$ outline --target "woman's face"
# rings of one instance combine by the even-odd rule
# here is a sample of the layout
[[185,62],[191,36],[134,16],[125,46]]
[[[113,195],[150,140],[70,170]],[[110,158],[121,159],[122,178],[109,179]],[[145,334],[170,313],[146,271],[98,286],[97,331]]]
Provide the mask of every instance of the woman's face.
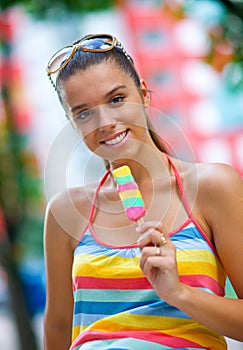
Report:
[[138,89],[132,78],[124,72],[120,70],[115,63],[105,62],[90,67],[84,71],[80,71],[76,73],[63,83],[64,101],[66,110],[73,125],[82,136],[85,143],[90,150],[100,156],[110,161],[123,158],[134,157],[142,145],[148,138],[148,131],[146,125],[146,116],[144,106],[144,102],[148,99],[145,85]]

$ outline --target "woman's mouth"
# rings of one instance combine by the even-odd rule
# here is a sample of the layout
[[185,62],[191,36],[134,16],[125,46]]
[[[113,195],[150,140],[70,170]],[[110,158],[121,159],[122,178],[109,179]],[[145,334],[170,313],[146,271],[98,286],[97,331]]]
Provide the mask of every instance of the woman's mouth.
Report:
[[106,140],[102,141],[102,143],[108,145],[108,146],[112,146],[120,144],[126,137],[128,133],[128,130],[126,130],[121,133],[120,133],[112,138],[110,138]]

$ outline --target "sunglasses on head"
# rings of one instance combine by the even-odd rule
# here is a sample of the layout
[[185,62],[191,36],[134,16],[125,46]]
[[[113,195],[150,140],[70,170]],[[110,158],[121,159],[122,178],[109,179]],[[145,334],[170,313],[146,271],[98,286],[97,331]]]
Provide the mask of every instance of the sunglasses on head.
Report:
[[133,61],[126,51],[122,44],[113,36],[109,34],[97,34],[93,35],[86,35],[79,41],[72,45],[66,46],[56,52],[50,59],[47,65],[46,71],[49,78],[51,82],[56,90],[56,86],[52,80],[51,75],[56,73],[63,69],[70,61],[74,56],[77,50],[81,50],[84,52],[106,52],[111,50],[115,47],[119,48],[133,66]]

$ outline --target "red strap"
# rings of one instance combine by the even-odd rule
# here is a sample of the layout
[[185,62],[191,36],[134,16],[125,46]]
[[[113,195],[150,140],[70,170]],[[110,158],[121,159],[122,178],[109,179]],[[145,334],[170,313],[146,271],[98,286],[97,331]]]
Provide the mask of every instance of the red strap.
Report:
[[183,183],[180,176],[178,171],[169,155],[167,154],[168,161],[170,162],[172,168],[175,175],[178,186],[182,197],[182,200],[189,218],[191,218],[192,214],[191,208],[190,207],[189,202],[186,196],[184,188]]
[[104,175],[100,181],[96,189],[93,200],[91,209],[88,221],[90,223],[92,222],[95,210],[96,202],[98,195],[98,193],[100,189],[103,185],[107,178],[110,174],[110,168]]

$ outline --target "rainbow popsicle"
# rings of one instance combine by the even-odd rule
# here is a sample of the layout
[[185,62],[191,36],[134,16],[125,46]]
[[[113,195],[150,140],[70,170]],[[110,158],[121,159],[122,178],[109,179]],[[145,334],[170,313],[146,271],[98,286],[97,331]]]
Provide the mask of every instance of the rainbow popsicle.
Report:
[[121,167],[114,170],[113,173],[114,178],[117,185],[117,189],[127,215],[130,220],[135,221],[140,225],[143,221],[143,217],[146,212],[145,205],[140,192],[129,167],[125,165]]

